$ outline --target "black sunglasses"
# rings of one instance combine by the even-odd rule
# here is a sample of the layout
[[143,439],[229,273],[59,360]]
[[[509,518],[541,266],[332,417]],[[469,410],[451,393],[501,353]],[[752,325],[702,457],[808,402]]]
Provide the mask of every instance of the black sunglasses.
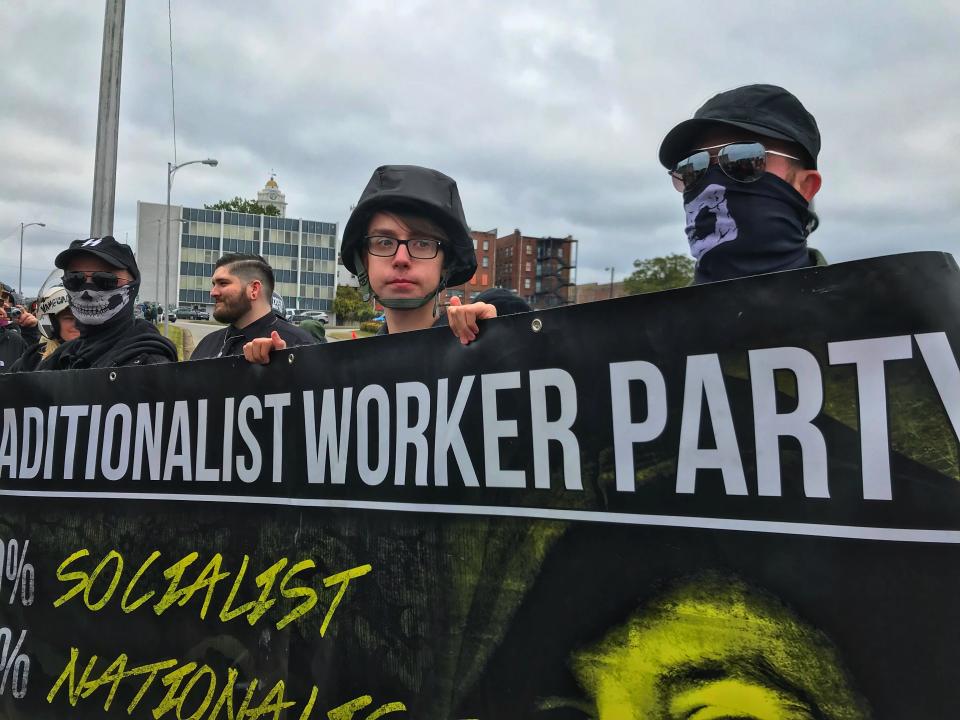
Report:
[[104,291],[114,290],[121,285],[127,282],[125,279],[121,280],[115,273],[100,271],[93,272],[85,271],[68,271],[63,273],[62,282],[64,288],[70,291],[81,291],[86,285],[91,284],[97,289]]
[[799,158],[778,151],[768,150],[759,142],[735,142],[699,149],[687,157],[679,161],[669,173],[677,190],[683,192],[696,183],[705,175],[711,164],[716,163],[727,176],[736,181],[745,183],[756,182],[766,172],[766,156],[770,154],[799,161]]

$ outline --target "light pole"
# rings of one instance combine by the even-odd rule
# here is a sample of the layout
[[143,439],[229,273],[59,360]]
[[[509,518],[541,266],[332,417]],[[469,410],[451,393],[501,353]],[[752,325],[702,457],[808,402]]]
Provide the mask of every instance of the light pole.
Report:
[[45,227],[45,223],[40,222],[26,223],[27,224],[20,222],[20,253],[19,264],[18,287],[18,291],[22,299],[23,295],[22,284],[22,263],[23,257],[24,231],[25,227],[36,226]]
[[219,164],[216,159],[208,158],[209,159],[189,161],[175,165],[168,161],[167,182],[166,216],[165,259],[165,270],[164,303],[163,311],[164,319],[164,335],[168,337],[169,331],[168,308],[169,304],[170,244],[169,229],[170,225],[171,193],[173,177],[177,170],[191,164],[202,164],[215,167]]
[[[160,276],[160,267],[161,257],[160,253],[161,249],[161,232],[164,220],[163,218],[157,218],[158,228],[157,245],[156,254],[155,291],[155,301],[159,306],[161,295],[159,284]],[[179,223],[183,224],[187,224],[188,221],[182,219],[178,219]]]
[[610,271],[610,299],[613,299],[614,295],[614,274],[615,268],[611,266],[612,267],[604,268],[605,271],[608,270]]

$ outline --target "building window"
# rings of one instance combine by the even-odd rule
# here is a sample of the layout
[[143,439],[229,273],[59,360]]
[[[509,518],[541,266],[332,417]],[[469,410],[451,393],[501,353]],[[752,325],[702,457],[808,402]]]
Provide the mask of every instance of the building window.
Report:
[[474,250],[476,250],[478,246],[476,238],[473,239],[473,244]]
[[489,259],[487,256],[483,256],[482,261],[482,267],[484,268],[488,268],[489,266]]
[[525,269],[527,272],[531,271],[531,264],[529,261],[525,263]]
[[481,276],[481,284],[485,286],[486,285],[488,284],[488,274],[486,273],[482,273]]
[[532,253],[532,246],[528,244],[526,246],[526,251],[525,251],[527,255],[531,255]]
[[482,246],[484,251],[490,250],[489,249],[489,240],[484,239]]
[[524,281],[524,287],[525,289],[529,289],[531,285],[530,280],[529,278],[525,278]]

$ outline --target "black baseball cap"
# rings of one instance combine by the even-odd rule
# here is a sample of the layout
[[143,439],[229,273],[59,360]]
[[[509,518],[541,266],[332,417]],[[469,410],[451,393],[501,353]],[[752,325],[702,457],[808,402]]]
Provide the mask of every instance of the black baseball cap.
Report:
[[73,241],[67,249],[58,254],[55,260],[55,267],[65,269],[67,265],[74,257],[84,254],[91,254],[103,260],[114,267],[128,270],[136,281],[141,277],[132,249],[128,245],[117,242],[113,236],[105,236],[100,238],[77,239]]
[[701,132],[709,126],[725,125],[743,129],[761,136],[787,141],[800,146],[807,154],[807,160],[812,168],[817,168],[817,158],[821,145],[820,135],[815,118],[809,113],[795,96],[782,87],[765,84],[752,84],[717,94],[699,108],[692,119],[680,123],[667,134],[659,148],[659,160],[668,170],[689,153]]

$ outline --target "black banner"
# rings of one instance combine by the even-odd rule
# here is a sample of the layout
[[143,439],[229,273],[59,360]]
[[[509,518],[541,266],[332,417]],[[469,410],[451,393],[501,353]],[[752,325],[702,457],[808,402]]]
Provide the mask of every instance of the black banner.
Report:
[[264,368],[233,359],[111,370],[0,376],[0,716],[7,718],[271,718],[361,720],[380,718],[688,718],[951,718],[960,698],[955,667],[960,533],[960,287],[956,262],[941,253],[916,253],[513,316],[484,323],[479,341],[463,348],[446,328],[286,351]]

